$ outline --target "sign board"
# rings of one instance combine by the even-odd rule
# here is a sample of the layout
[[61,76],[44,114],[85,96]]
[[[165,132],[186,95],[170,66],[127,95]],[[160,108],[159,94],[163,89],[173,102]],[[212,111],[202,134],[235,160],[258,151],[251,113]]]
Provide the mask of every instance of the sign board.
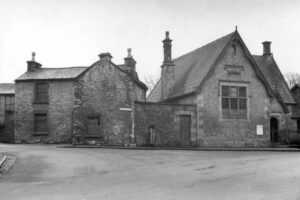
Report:
[[120,108],[121,111],[132,111],[132,109],[130,108]]
[[256,128],[257,135],[263,135],[263,125],[257,125]]

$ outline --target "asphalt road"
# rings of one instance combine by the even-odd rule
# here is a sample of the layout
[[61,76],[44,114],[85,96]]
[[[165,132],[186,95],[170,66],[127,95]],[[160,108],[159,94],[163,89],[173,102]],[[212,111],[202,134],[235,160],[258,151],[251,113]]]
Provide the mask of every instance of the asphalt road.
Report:
[[233,200],[262,199],[269,200],[300,200],[300,154],[296,152],[238,152],[165,150],[129,150],[107,149],[75,149],[57,148],[53,145],[8,145],[0,144],[0,152],[9,152],[17,157],[15,164],[8,174],[0,179],[0,200],[18,199],[31,200],[52,200],[57,199],[61,200],[120,199],[141,200],[168,199],[172,200],[181,199],[198,199],[208,200],[212,199]]

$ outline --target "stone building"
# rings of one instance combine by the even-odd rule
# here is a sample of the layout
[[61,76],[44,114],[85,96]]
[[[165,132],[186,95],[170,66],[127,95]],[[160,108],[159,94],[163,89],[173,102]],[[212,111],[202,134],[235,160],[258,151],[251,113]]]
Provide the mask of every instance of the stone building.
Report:
[[296,103],[294,107],[293,105],[292,117],[293,121],[294,119],[296,124],[296,129],[299,133],[300,131],[300,88],[299,84],[295,84],[291,89],[291,92],[294,98]]
[[265,147],[280,142],[280,133],[284,130],[295,127],[295,123],[290,120],[292,108],[295,102],[271,52],[271,42],[263,42],[263,55],[252,55],[245,44],[237,30],[231,33],[175,59],[172,59],[172,42],[167,31],[166,37],[163,41],[164,59],[161,69],[161,78],[147,99],[147,103],[141,104],[135,108],[136,119],[135,124],[136,128],[135,136],[142,145],[146,141],[145,137],[146,127],[150,125],[155,127],[158,145],[171,145],[213,147]]
[[0,142],[13,142],[14,138],[14,133],[13,135],[14,129],[14,105],[15,87],[14,83],[0,83]]
[[124,65],[117,65],[110,61],[112,57],[109,53],[100,54],[100,60],[96,62],[89,67],[45,68],[39,63],[35,61],[35,53],[32,60],[27,62],[27,71],[16,79],[15,112],[15,126],[14,128],[15,140],[19,142],[65,142],[70,143],[75,136],[77,142],[99,142],[107,144],[120,144],[130,137],[131,123],[130,112],[122,112],[122,108],[126,109],[131,107],[133,101],[145,101],[145,96],[147,88],[138,78],[135,68],[136,63],[129,50]]
[[99,54],[101,60],[95,63],[76,79],[74,83],[75,94],[74,109],[74,116],[73,120],[74,134],[78,136],[79,141],[85,141],[92,144],[97,143],[101,143],[111,145],[122,145],[131,143],[130,139],[132,138],[133,126],[132,106],[134,101],[145,101],[147,88],[139,79],[135,69],[136,67],[136,63],[131,54],[131,50],[128,48],[128,54],[123,65],[115,65],[111,60],[112,56],[108,53]]

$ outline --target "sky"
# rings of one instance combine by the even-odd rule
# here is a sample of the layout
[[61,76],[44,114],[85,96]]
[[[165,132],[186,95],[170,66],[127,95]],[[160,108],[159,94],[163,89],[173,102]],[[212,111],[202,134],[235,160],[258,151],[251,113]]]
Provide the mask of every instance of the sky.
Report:
[[122,64],[127,54],[127,48],[132,48],[132,54],[137,63],[137,70],[141,80],[148,76],[159,77],[163,56],[162,41],[165,36],[165,31],[170,31],[170,37],[173,41],[173,58],[180,56],[234,31],[236,25],[244,41],[252,54],[262,55],[262,41],[272,41],[271,50],[277,63],[283,74],[290,72],[300,73],[300,21],[300,1],[295,0],[209,0],[93,0],[0,0],[0,82],[12,82],[19,76],[26,71],[27,67],[26,61],[31,60],[31,52],[36,52],[36,61],[48,68],[56,67],[89,66],[99,59],[98,54],[109,51],[113,57],[112,61],[116,64]]

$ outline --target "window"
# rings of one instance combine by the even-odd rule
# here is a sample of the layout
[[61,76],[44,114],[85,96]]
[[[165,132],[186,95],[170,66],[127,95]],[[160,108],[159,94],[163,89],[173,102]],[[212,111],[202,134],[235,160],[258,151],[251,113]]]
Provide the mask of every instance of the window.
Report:
[[48,86],[46,82],[38,82],[37,84],[36,82],[35,89],[35,102],[38,103],[48,103]]
[[236,119],[240,118],[245,119],[247,118],[247,89],[244,85],[243,87],[239,86],[228,86],[222,85],[221,87],[221,91],[222,111],[222,117],[226,119]]
[[89,116],[88,119],[88,134],[91,135],[98,136],[96,135],[101,136],[102,136],[101,127],[101,120],[100,116]]
[[5,111],[8,112],[13,112],[14,110],[14,96],[5,96]]
[[42,114],[38,113],[40,114],[35,114],[34,123],[35,127],[34,125],[35,132],[43,133],[48,132],[47,114]]

